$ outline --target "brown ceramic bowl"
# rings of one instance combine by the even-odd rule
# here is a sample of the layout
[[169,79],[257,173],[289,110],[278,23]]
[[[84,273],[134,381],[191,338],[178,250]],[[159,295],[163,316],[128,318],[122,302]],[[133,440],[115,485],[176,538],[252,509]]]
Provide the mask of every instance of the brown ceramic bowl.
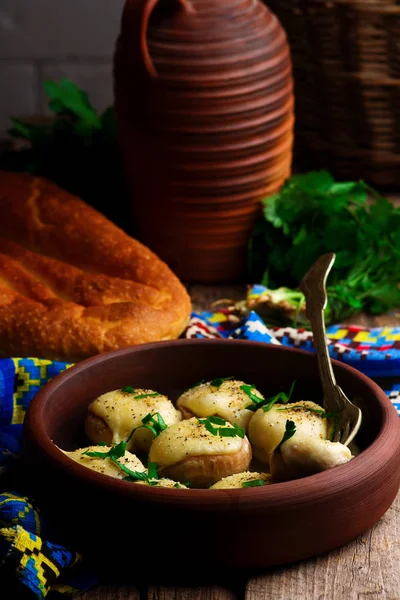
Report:
[[[254,384],[267,395],[288,389],[291,382],[297,379],[294,400],[305,398],[320,401],[321,396],[315,355],[300,350],[242,341],[200,340],[179,340],[138,346],[97,356],[79,364],[57,377],[40,391],[31,404],[25,420],[24,432],[34,493],[48,510],[55,507],[71,534],[71,542],[81,548],[97,548],[96,560],[104,558],[108,564],[115,556],[120,566],[130,560],[135,571],[150,565],[153,570],[174,568],[175,576],[193,570],[236,568],[262,568],[300,560],[325,552],[349,542],[373,526],[389,508],[398,492],[400,479],[400,421],[394,408],[382,390],[368,378],[346,365],[336,362],[334,366],[338,381],[348,395],[363,408],[363,426],[357,440],[363,451],[349,463],[307,478],[258,488],[223,490],[191,490],[154,488],[121,481],[91,471],[68,459],[55,445],[69,450],[87,444],[83,425],[88,404],[100,394],[127,385],[155,389],[175,399],[180,392],[199,380],[232,375]],[[129,544],[129,552],[122,551]]]

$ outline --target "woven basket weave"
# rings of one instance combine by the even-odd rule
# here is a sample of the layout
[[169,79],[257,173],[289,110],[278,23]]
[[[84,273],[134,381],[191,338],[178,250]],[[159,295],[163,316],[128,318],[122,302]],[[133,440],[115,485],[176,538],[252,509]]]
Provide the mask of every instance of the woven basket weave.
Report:
[[373,184],[392,185],[400,182],[400,0],[266,0],[267,4],[277,15],[286,29],[291,47],[294,66],[296,93],[296,140],[295,163],[302,168],[324,167],[341,177],[364,178]]

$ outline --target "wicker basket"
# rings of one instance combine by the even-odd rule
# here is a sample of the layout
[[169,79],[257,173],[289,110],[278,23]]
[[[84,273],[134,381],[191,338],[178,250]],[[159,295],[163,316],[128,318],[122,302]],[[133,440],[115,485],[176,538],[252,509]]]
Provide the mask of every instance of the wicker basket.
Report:
[[269,7],[277,14],[288,34],[293,57],[296,92],[296,137],[295,164],[301,168],[325,167],[339,177],[363,178],[374,184],[391,185],[400,183],[400,0],[265,0]]

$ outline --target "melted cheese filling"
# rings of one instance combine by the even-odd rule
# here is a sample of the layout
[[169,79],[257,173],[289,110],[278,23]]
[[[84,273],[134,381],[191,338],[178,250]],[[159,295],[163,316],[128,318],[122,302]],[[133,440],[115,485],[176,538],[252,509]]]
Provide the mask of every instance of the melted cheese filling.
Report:
[[[240,451],[243,445],[244,439],[239,437],[223,437],[219,435],[214,435],[207,430],[204,424],[199,423],[198,418],[194,417],[177,423],[165,430],[155,439],[151,446],[149,454],[149,462],[155,462],[162,467],[174,465],[191,456],[234,454]],[[233,427],[228,422],[223,427]]]
[[[134,428],[140,426],[144,417],[149,414],[159,413],[168,426],[176,423],[181,420],[181,414],[167,397],[162,395],[156,396],[149,396],[156,393],[152,390],[142,389],[135,389],[134,393],[126,392],[119,390],[109,392],[101,396],[91,403],[88,409],[90,413],[104,420],[112,432],[113,436],[112,443],[118,443],[123,440],[126,440]],[[149,446],[153,438],[152,434],[149,430],[141,429],[134,433],[130,446],[134,445],[139,447]],[[135,439],[139,442],[135,445]],[[146,395],[147,397],[139,398]]]
[[[244,382],[236,380],[229,380],[224,382],[218,387],[213,386],[209,383],[205,383],[188,390],[181,395],[177,402],[177,407],[184,407],[198,417],[219,416],[225,419],[231,423],[235,423],[243,428],[247,428],[249,422],[254,413],[245,408],[253,403],[248,396],[240,387],[246,385]],[[252,387],[252,393],[262,399],[262,394]]]
[[[81,448],[70,452],[62,451],[73,460],[83,466],[103,474],[120,479],[124,479],[127,475],[109,458],[99,458],[91,457],[85,454],[86,451],[95,452],[100,452],[105,453],[109,451],[111,447],[103,446],[92,446],[85,448]],[[124,456],[119,458],[118,461],[119,462],[131,470],[136,471],[144,472],[146,469],[140,460],[133,454],[127,451]]]
[[315,410],[323,410],[320,406],[310,401],[302,401],[284,405],[276,404],[269,412],[264,412],[262,408],[257,410],[250,422],[249,427],[249,436],[253,449],[253,453],[255,457],[264,462],[268,463],[272,452],[282,439],[284,433],[287,419],[295,422],[296,426],[296,431],[300,434],[313,437],[313,438],[326,439],[328,435],[328,424],[327,419],[316,413],[305,410],[294,409],[294,407],[302,406],[306,409],[308,407]]

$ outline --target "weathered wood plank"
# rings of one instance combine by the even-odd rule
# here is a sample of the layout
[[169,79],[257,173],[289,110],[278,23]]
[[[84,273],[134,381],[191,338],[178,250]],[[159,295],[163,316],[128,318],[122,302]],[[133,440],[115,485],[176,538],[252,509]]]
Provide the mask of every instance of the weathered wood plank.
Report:
[[140,600],[140,591],[135,587],[126,585],[104,585],[100,585],[76,597],[76,600]]
[[267,574],[249,579],[246,591],[246,600],[306,600],[400,600],[400,493],[395,502],[379,523],[371,530],[351,544],[323,556],[303,562],[288,568],[277,569]]
[[150,586],[148,592],[147,599],[150,600],[238,600],[239,596],[232,590],[219,586],[175,587],[176,586],[160,587]]

